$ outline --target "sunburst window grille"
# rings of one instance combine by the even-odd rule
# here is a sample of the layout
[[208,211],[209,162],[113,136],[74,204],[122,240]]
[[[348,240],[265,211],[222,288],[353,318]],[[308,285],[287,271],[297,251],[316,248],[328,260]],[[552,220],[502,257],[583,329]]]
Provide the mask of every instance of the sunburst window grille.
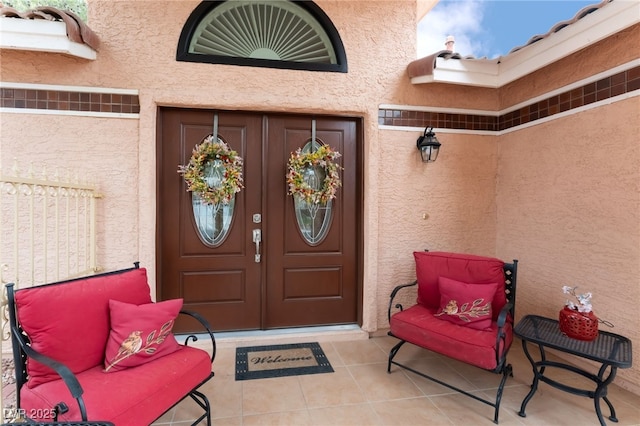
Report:
[[284,0],[231,0],[223,2],[215,1],[204,1],[192,13],[184,27],[179,41],[177,61],[218,63],[322,71],[347,72],[346,59],[343,46],[337,31],[329,19],[319,7],[310,1],[299,2]]

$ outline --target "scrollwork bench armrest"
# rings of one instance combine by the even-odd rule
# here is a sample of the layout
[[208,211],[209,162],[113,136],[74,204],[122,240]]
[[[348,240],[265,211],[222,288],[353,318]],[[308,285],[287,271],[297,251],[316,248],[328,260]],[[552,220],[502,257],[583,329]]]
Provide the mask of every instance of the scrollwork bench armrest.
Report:
[[[15,339],[26,356],[54,370],[61,378],[69,390],[73,398],[77,401],[83,421],[87,421],[87,416],[85,404],[82,395],[84,391],[78,380],[71,370],[66,365],[47,356],[35,350],[29,345],[25,341],[16,327],[12,327],[11,331]],[[56,414],[66,412],[68,409],[65,404],[59,404],[54,407]]]
[[[409,287],[414,286],[417,284],[417,280],[410,283],[408,283],[396,286],[393,290],[390,296],[390,299],[388,309],[388,321],[390,321],[392,308],[394,307],[393,305],[393,301],[397,294],[401,289]],[[400,304],[396,304],[395,307],[401,311],[403,310],[403,306]]]
[[496,347],[496,361],[497,369],[501,368],[506,359],[506,353],[508,348],[501,349],[506,343],[505,325],[508,318],[512,323],[514,318],[509,318],[510,313],[512,312],[513,304],[511,303],[506,303],[501,310],[497,320],[498,332],[497,330],[495,349]]
[[513,307],[513,303],[506,303],[501,310],[497,320],[497,326],[501,329],[503,328],[506,323],[507,318],[509,314]]
[[[181,310],[180,314],[186,315],[191,317],[198,321],[208,334],[211,340],[212,348],[211,361],[213,364],[216,354],[216,343],[214,335],[207,320],[196,312],[185,310]],[[186,346],[190,340],[194,342],[198,340],[197,336],[193,334],[186,337],[185,344]]]

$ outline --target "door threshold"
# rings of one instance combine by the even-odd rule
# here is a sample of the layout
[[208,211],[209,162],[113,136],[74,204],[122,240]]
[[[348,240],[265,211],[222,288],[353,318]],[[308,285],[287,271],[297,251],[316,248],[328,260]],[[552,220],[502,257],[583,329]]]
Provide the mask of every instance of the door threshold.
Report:
[[[214,332],[217,347],[237,347],[259,345],[268,345],[309,342],[323,342],[365,340],[369,338],[369,333],[363,330],[356,324],[343,325],[291,328],[268,330],[257,330],[222,332]],[[181,343],[186,339],[187,335],[176,335],[176,339]],[[199,337],[196,345],[206,339]]]

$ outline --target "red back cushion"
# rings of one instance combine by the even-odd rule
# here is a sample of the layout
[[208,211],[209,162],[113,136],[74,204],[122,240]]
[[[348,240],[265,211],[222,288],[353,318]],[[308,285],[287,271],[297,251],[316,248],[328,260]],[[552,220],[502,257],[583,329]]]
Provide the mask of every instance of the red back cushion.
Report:
[[125,303],[114,300],[109,301],[110,307],[111,329],[106,348],[104,366],[106,372],[113,372],[140,365],[176,351],[180,348],[171,330],[183,304],[183,299],[173,299],[161,302],[138,305]]
[[416,275],[418,283],[418,303],[433,309],[438,309],[440,306],[441,296],[438,283],[441,276],[458,281],[475,285],[482,284],[498,283],[499,285],[493,297],[492,306],[492,316],[495,320],[506,303],[506,297],[504,291],[505,284],[504,267],[504,262],[499,259],[466,254],[439,252],[413,252],[416,264]]
[[[34,349],[66,365],[74,374],[102,364],[109,331],[109,300],[113,299],[134,304],[151,303],[150,288],[147,282],[146,269],[140,268],[121,272],[85,278],[71,282],[40,286],[18,290],[15,294],[18,321],[28,336]],[[51,369],[30,359],[27,365],[27,370],[30,378],[26,385],[31,388],[60,377]]]

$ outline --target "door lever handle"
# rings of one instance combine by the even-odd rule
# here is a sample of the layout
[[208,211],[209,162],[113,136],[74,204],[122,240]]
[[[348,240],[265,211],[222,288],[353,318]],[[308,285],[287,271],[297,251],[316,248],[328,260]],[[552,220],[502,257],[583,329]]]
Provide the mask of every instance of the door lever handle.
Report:
[[253,241],[255,244],[255,255],[254,259],[257,264],[261,261],[260,248],[260,244],[262,239],[261,236],[261,229],[253,229],[252,233]]

